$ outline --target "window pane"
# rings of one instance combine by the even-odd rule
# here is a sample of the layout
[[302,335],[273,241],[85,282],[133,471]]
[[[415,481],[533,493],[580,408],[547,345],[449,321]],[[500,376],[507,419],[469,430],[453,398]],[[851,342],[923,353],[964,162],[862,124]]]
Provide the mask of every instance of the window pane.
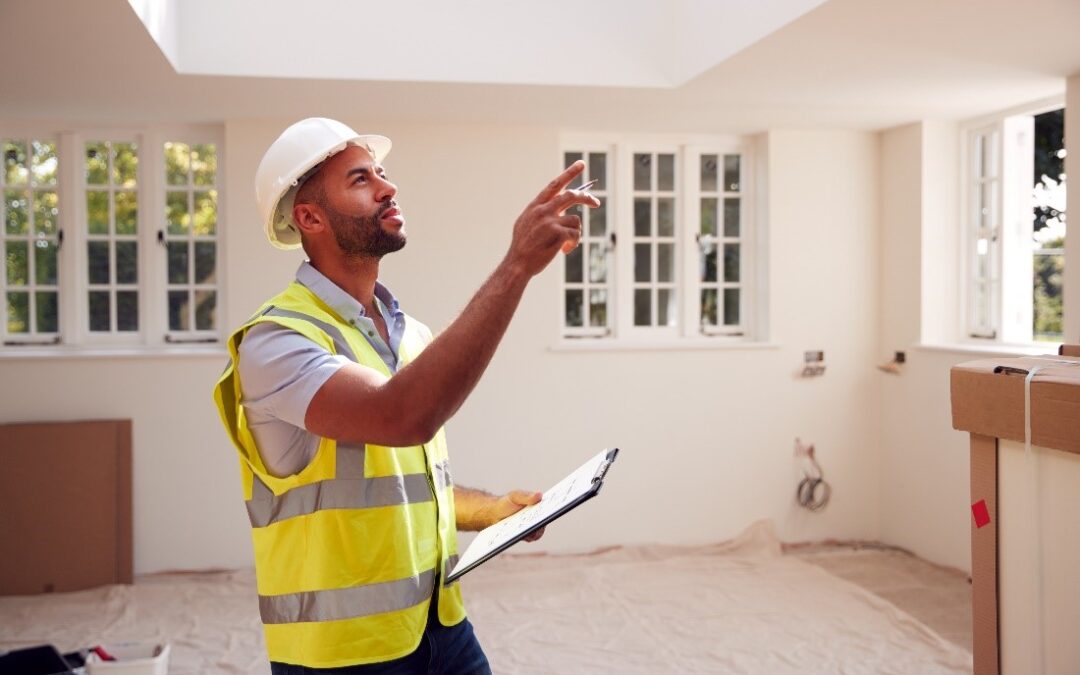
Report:
[[29,174],[27,163],[26,144],[22,141],[10,139],[3,142],[4,165],[4,180],[6,184],[11,185],[23,184],[27,182]]
[[117,291],[116,295],[117,307],[117,330],[127,332],[138,331],[138,291]]
[[137,193],[133,192],[118,192],[115,193],[115,232],[119,235],[132,235],[136,233],[137,227]]
[[583,263],[582,247],[578,246],[566,256],[565,265],[565,281],[569,283],[580,283],[583,279]]
[[989,261],[989,239],[982,238],[977,240],[976,252],[977,256],[977,278],[981,280],[987,280],[990,274]]
[[188,193],[185,191],[171,191],[166,193],[166,220],[169,234],[178,235],[182,235],[186,234],[190,223],[190,215],[188,212]]
[[578,327],[583,325],[583,291],[580,289],[571,289],[565,291],[566,311],[565,321],[567,326]]
[[651,259],[651,244],[646,243],[634,245],[634,278],[636,282],[648,282],[652,280]]
[[54,243],[44,239],[39,239],[34,242],[35,268],[35,280],[37,284],[44,285],[55,285],[57,281],[57,247]]
[[40,190],[35,192],[34,203],[34,227],[37,234],[54,235],[57,230],[57,222],[59,210],[58,205],[58,192]]
[[91,331],[100,332],[102,331],[107,332],[111,330],[110,323],[110,293],[107,291],[91,291],[89,294],[89,322]]
[[725,198],[724,203],[724,236],[729,237],[740,237],[740,206],[741,202],[740,198]]
[[169,242],[167,249],[168,267],[167,278],[169,284],[185,284],[189,282],[189,243],[185,241],[178,241],[174,240]]
[[113,182],[115,186],[127,188],[135,188],[138,162],[135,143],[113,143]]
[[724,155],[724,176],[725,190],[731,192],[736,192],[740,190],[740,155]]
[[26,286],[29,280],[28,242],[23,241],[6,241],[6,277],[8,286]]
[[989,138],[987,134],[978,135],[977,151],[978,157],[977,161],[978,169],[978,175],[981,177],[987,177],[991,175],[993,170],[990,158],[990,149]]
[[195,245],[195,283],[202,284],[211,284],[215,282],[216,276],[216,244],[213,242],[197,242]]
[[600,191],[607,189],[606,182],[606,153],[590,153],[588,159],[588,171],[590,179],[598,180],[593,189]]
[[1063,254],[1039,254],[1034,256],[1034,291],[1033,332],[1036,340],[1049,340],[1060,341],[1063,334],[1063,306],[1062,308],[1064,271],[1065,262]]
[[189,185],[189,173],[191,166],[189,145],[183,143],[167,142],[164,145],[166,176],[167,185]]
[[217,166],[216,147],[212,144],[196,144],[191,147],[191,165],[195,185],[204,186],[214,185],[216,180],[216,170]]
[[595,289],[590,291],[590,312],[589,321],[591,326],[603,327],[607,327],[607,291],[603,289]]
[[718,156],[714,154],[702,155],[700,158],[700,178],[702,191],[713,192],[717,191],[718,169]]
[[651,289],[635,289],[634,294],[634,326],[648,326],[652,324],[651,315]]
[[651,169],[652,157],[648,154],[635,154],[633,163],[634,167],[634,189],[637,190],[647,191],[651,189]]
[[195,291],[196,307],[196,330],[214,330],[215,324],[216,292],[211,290]]
[[658,189],[665,191],[673,191],[675,180],[675,166],[673,154],[660,154],[658,157]]
[[56,183],[58,163],[55,143],[34,141],[31,143],[32,149],[32,171],[35,183],[39,185],[48,185]]
[[724,281],[729,282],[738,282],[740,279],[740,244],[724,244]]
[[590,243],[588,247],[589,255],[589,281],[595,283],[602,283],[606,281],[606,253],[604,244]]
[[86,182],[90,185],[108,185],[108,157],[109,153],[107,145],[101,142],[92,142],[86,144]]
[[169,330],[181,331],[188,330],[190,325],[189,308],[189,292],[185,290],[179,291],[168,291]]
[[668,237],[673,236],[674,230],[674,199],[670,198],[658,198],[657,203],[658,235]]
[[89,234],[109,234],[109,195],[107,191],[88,190],[86,194],[87,202],[87,224]]
[[108,284],[110,281],[109,273],[110,267],[110,246],[108,241],[92,241],[87,243],[88,249],[88,281],[92,284]]
[[7,329],[9,333],[26,333],[30,331],[29,303],[29,294],[26,292],[7,292],[7,310],[8,314]]
[[217,190],[211,190],[203,192],[194,192],[194,199],[195,211],[194,216],[195,236],[201,236],[214,235],[216,231],[217,213]]
[[592,236],[605,236],[607,232],[606,198],[600,197],[596,197],[600,203],[598,207],[591,209],[587,209],[589,226],[589,234]]
[[[583,158],[583,154],[579,152],[571,152],[567,153],[564,153],[564,167],[568,167],[575,162]],[[572,188],[582,185],[582,181],[580,176],[577,176],[568,186]]]
[[985,183],[981,185],[979,192],[978,226],[983,229],[987,229],[995,226],[992,221],[993,187],[993,183]]
[[724,324],[727,326],[737,326],[740,322],[740,289],[736,288],[728,288],[724,290]]
[[674,289],[663,288],[658,290],[658,325],[667,326],[677,326],[676,313],[675,293]]
[[658,253],[658,272],[657,279],[661,282],[670,282],[674,280],[675,254],[674,244],[659,244],[657,251]]
[[984,283],[977,283],[975,286],[975,300],[974,298],[975,322],[976,328],[983,329],[987,329],[989,325],[988,307],[989,293],[988,284]]
[[57,292],[36,292],[36,308],[37,332],[57,332],[58,328],[58,315]]
[[718,201],[716,198],[701,198],[701,224],[700,226],[701,234],[712,235],[717,235],[717,223]]
[[138,282],[137,265],[137,242],[133,241],[119,241],[115,243],[116,261],[116,282],[120,284],[134,284]]
[[651,198],[635,198],[634,203],[634,231],[636,236],[648,236],[652,233],[651,224]]
[[17,189],[7,189],[5,193],[5,205],[6,209],[5,220],[5,231],[9,234],[23,235],[29,233],[29,198],[27,190]]
[[704,326],[715,326],[717,323],[717,289],[703,289],[701,292],[701,324]]
[[710,247],[704,255],[702,275],[702,280],[708,282],[713,282],[717,281],[717,265],[718,253],[716,247]]

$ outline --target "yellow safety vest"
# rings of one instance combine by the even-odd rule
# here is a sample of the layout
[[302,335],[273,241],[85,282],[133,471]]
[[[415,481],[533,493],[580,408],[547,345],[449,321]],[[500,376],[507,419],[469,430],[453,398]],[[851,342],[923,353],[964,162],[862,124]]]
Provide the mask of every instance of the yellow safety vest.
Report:
[[[270,660],[318,668],[374,663],[400,658],[414,651],[422,638],[436,579],[444,579],[458,557],[452,482],[443,428],[424,445],[398,448],[342,443],[322,437],[313,461],[296,475],[280,478],[268,474],[246,420],[236,365],[239,345],[252,325],[270,321],[295,330],[331,352],[392,376],[382,359],[363,337],[306,287],[294,282],[229,337],[230,362],[213,393],[224,424],[240,456],[243,488],[252,529],[260,610]],[[443,625],[454,625],[466,618],[458,583],[439,588],[438,618]],[[427,346],[416,322],[410,318],[398,351],[402,368]]]

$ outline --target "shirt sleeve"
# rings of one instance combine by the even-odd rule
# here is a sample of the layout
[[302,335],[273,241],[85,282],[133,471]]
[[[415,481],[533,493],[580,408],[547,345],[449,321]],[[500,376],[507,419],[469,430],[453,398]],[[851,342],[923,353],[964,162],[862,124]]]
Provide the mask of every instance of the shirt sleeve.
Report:
[[241,383],[242,405],[260,415],[273,417],[303,429],[307,409],[313,397],[327,380],[349,361],[346,357],[331,353],[296,331],[272,322],[266,322],[255,325],[247,332],[239,348],[237,367]]

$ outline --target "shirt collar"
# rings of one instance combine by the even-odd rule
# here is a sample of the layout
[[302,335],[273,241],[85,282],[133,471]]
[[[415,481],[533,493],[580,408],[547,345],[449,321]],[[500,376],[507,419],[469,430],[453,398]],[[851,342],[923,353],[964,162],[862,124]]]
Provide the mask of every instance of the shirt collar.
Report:
[[[366,317],[366,311],[363,305],[311,265],[306,259],[300,266],[296,275],[296,280],[315,294],[341,317],[347,321],[357,318]],[[403,314],[398,301],[386,286],[376,281],[374,291],[374,295],[387,309],[393,317]]]

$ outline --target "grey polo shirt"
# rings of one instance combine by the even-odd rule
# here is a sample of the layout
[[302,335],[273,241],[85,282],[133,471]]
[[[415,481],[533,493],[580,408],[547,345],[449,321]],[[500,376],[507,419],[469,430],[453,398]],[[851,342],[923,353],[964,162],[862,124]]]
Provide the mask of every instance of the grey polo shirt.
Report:
[[[340,367],[349,362],[345,356],[332,354],[299,333],[275,323],[260,323],[249,330],[240,346],[237,367],[241,383],[242,404],[264,463],[271,474],[280,477],[296,474],[309,464],[318,448],[319,437],[304,429],[307,408],[315,394]],[[374,294],[377,306],[387,325],[390,341],[384,342],[373,321],[359,302],[305,261],[297,271],[296,280],[314,293],[347,322],[357,328],[384,361],[391,373],[397,371],[399,346],[406,327],[406,318],[397,301],[386,287],[377,281]],[[424,326],[425,337],[430,341],[431,335]]]

